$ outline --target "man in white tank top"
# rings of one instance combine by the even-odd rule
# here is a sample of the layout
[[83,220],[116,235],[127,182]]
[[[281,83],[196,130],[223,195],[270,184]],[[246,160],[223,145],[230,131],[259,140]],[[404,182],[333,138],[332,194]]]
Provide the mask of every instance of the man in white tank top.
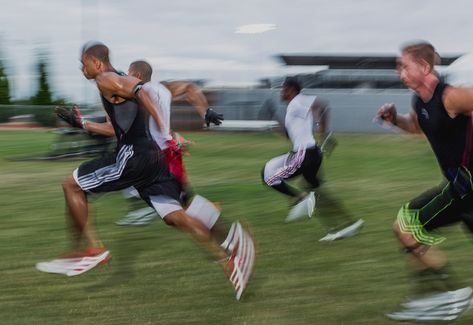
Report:
[[[327,102],[315,96],[301,95],[301,86],[295,78],[287,78],[283,84],[281,95],[282,100],[289,102],[286,112],[285,121],[286,134],[292,143],[292,151],[274,158],[267,162],[264,167],[262,176],[265,184],[290,198],[294,206],[289,213],[285,221],[289,222],[304,217],[311,217],[315,208],[316,198],[315,191],[320,185],[318,174],[322,161],[323,156],[322,151],[330,153],[336,143],[328,131],[329,115],[329,107]],[[363,223],[362,219],[355,222],[348,221],[349,226],[330,233],[320,240],[333,240],[354,235]],[[286,181],[301,174],[308,185],[308,193],[290,186]],[[318,132],[323,142],[320,149],[313,135],[314,123],[318,126]],[[350,219],[349,215],[339,207],[337,213],[344,216],[345,222]],[[323,194],[328,198],[328,194]],[[334,199],[329,199],[334,203]]]
[[[166,156],[168,167],[171,172],[178,180],[184,188],[183,196],[186,203],[191,194],[189,189],[187,177],[182,159],[182,155],[181,146],[186,144],[181,143],[180,139],[173,139],[170,126],[171,104],[173,98],[184,98],[195,108],[198,113],[205,121],[208,126],[211,123],[218,125],[223,121],[223,115],[217,113],[208,107],[208,103],[200,88],[191,82],[179,81],[164,83],[151,81],[152,67],[145,61],[135,61],[130,64],[128,74],[140,79],[145,83],[142,89],[147,92],[155,105],[161,118],[161,129],[157,126],[152,118],[149,122],[149,130],[152,137]],[[135,199],[138,193],[131,188],[123,191],[125,197],[130,199],[132,210],[123,218],[116,222],[117,225],[130,226],[139,226],[149,224],[157,216],[154,210],[148,207],[139,209],[137,205],[142,204],[140,200]]]
[[[192,105],[193,105],[208,125],[212,123],[219,125],[223,119],[223,116],[210,109],[206,99],[199,87],[189,82],[177,81],[164,84],[151,81],[152,69],[146,61],[136,61],[131,63],[128,71],[129,75],[138,78],[143,82],[142,91],[146,92],[156,108],[161,121],[159,128],[153,118],[149,118],[149,130],[152,137],[166,157],[166,163],[169,170],[181,184],[183,191],[189,202],[183,203],[166,196],[154,196],[150,200],[155,210],[163,220],[168,214],[186,207],[185,213],[191,218],[197,220],[209,230],[212,237],[222,248],[230,254],[229,258],[224,267],[237,293],[238,300],[247,285],[254,265],[255,254],[253,241],[251,236],[238,221],[231,223],[223,223],[220,217],[220,210],[208,200],[200,195],[196,195],[190,201],[188,190],[189,186],[180,148],[171,134],[170,121],[172,98],[183,97]],[[234,274],[240,274],[236,278]]]

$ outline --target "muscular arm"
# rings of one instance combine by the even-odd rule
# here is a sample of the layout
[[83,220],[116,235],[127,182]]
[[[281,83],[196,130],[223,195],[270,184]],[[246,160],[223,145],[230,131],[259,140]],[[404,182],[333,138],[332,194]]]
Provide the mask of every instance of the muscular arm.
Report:
[[90,121],[86,121],[86,123],[84,123],[84,128],[87,132],[91,133],[98,134],[110,137],[115,136],[115,132],[108,116],[106,118],[106,122],[102,123],[99,123]]
[[102,94],[109,100],[112,98],[117,97],[128,99],[136,98],[141,105],[145,108],[155,121],[160,129],[162,129],[162,120],[149,93],[145,91],[135,91],[136,86],[140,83],[140,80],[134,77],[128,76],[121,76],[113,72],[107,72],[99,75],[96,79],[97,85]]
[[417,115],[414,110],[409,113],[405,114],[398,114],[395,105],[390,103],[386,103],[378,110],[377,117],[387,122],[392,124],[405,131],[411,133],[423,133],[418,123]]
[[171,82],[163,83],[166,87],[171,92],[173,99],[182,97],[184,99],[195,108],[201,117],[204,118],[208,108],[209,108],[208,102],[200,88],[196,85],[194,83],[181,81],[175,81]]
[[443,97],[443,102],[446,109],[450,116],[453,117],[460,114],[470,115],[473,110],[473,88],[451,87],[447,87],[444,92]]
[[413,111],[410,112],[406,114],[398,114],[395,123],[392,123],[401,129],[407,132],[411,133],[415,133],[417,134],[422,133],[422,131],[419,126],[417,118],[417,114]]

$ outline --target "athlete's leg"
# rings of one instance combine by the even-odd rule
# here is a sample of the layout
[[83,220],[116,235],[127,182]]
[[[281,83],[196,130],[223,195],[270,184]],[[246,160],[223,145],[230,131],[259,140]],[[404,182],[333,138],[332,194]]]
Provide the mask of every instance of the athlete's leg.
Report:
[[163,170],[157,170],[146,167],[155,165],[155,160],[159,159],[154,144],[149,143],[149,147],[135,148],[131,145],[123,145],[117,153],[108,155],[83,163],[74,171],[72,176],[67,178],[63,185],[67,208],[66,210],[74,230],[74,249],[79,248],[81,238],[86,238],[88,247],[85,251],[76,252],[71,258],[63,258],[37,264],[37,268],[41,271],[65,274],[69,276],[78,275],[110,260],[109,252],[103,247],[95,234],[91,221],[90,214],[86,193],[99,193],[116,191],[139,184],[144,186],[159,176],[170,179],[172,177]]
[[[394,233],[409,255],[411,265],[414,269],[414,289],[421,289],[422,298],[413,300],[403,304],[403,310],[386,315],[395,320],[453,320],[470,307],[473,290],[469,287],[460,288],[462,284],[455,281],[447,271],[447,259],[444,253],[440,251],[436,245],[442,242],[445,238],[434,235],[431,231],[437,228],[461,221],[461,214],[471,210],[471,197],[459,198],[451,182],[442,187],[435,188],[422,194],[401,208],[393,227]],[[428,291],[432,295],[425,296]]]
[[[200,209],[194,204],[188,209],[189,213],[184,210],[180,201],[178,192],[179,186],[175,181],[164,183],[160,188],[162,194],[156,195],[149,195],[144,191],[140,192],[143,199],[153,208],[166,224],[173,226],[189,234],[199,242],[203,243],[209,250],[213,254],[219,259],[223,258],[227,255],[211,235],[210,229],[214,224],[219,215],[219,210],[216,215],[202,216],[205,210]],[[153,189],[156,194],[159,184]]]
[[288,184],[288,183],[283,180],[277,183],[272,183],[271,185],[267,182],[265,180],[265,173],[266,167],[262,170],[261,174],[263,181],[264,184],[283,194],[292,198],[296,200],[303,198],[305,193]]
[[[66,217],[72,233],[72,251],[67,252],[59,259],[55,259],[50,261],[37,263],[36,268],[42,272],[63,274],[69,276],[75,276],[88,271],[100,265],[105,264],[109,261],[111,257],[109,253],[100,243],[91,224],[90,211],[87,200],[86,194],[78,184],[73,176],[69,176],[63,183],[63,187],[66,204]],[[86,239],[87,243],[87,249],[81,250],[81,239]]]
[[192,199],[188,198],[188,203],[186,206],[186,214],[193,218],[197,219],[202,223],[210,230],[211,236],[215,238],[218,243],[223,243],[227,236],[230,228],[227,223],[224,222],[221,217],[221,211],[219,205],[210,201],[204,197],[200,195],[195,195]]
[[211,235],[210,231],[203,223],[198,220],[187,215],[183,209],[179,209],[181,210],[174,211],[166,215],[163,219],[168,225],[173,226],[189,234],[197,241],[202,244],[218,259],[222,259],[228,256],[225,251],[214,239]]
[[447,260],[446,256],[436,245],[446,239],[435,235],[430,232],[437,228],[461,221],[461,216],[464,210],[464,201],[457,198],[452,191],[451,183],[444,186],[429,190],[402,207],[399,212],[397,219],[393,226],[394,233],[410,257],[411,264],[417,274],[422,275],[428,273],[439,274],[438,278],[433,280],[442,282],[444,287],[448,289],[456,285],[450,277],[446,275]]
[[447,261],[446,255],[437,247],[435,246],[423,244],[416,240],[412,234],[402,231],[398,221],[394,221],[393,230],[396,236],[400,242],[405,248],[407,253],[410,253],[413,258],[413,262],[412,263],[414,268],[419,271],[423,271],[429,269],[439,270],[446,265]]
[[149,176],[144,169],[147,155],[154,157],[154,149],[145,155],[138,155],[133,149],[133,145],[123,145],[117,154],[113,153],[83,163],[67,178],[63,184],[63,188],[67,207],[66,211],[71,220],[71,224],[74,230],[73,235],[75,243],[74,248],[77,249],[81,238],[87,240],[87,247],[101,247],[103,246],[96,235],[91,220],[91,210],[88,204],[87,193],[103,193],[117,191],[131,186]]
[[290,152],[271,159],[265,165],[262,171],[262,179],[264,184],[285,195],[291,198],[291,202],[295,203],[305,197],[306,193],[287,184],[286,180],[293,178],[301,173],[300,168],[304,159],[304,152],[298,153]]
[[306,150],[305,156],[301,166],[300,171],[306,181],[310,186],[310,190],[315,190],[320,186],[321,182],[318,176],[322,161],[322,153],[318,147],[314,147]]
[[70,218],[73,229],[73,239],[74,237],[73,249],[79,249],[80,241],[82,238],[86,238],[89,247],[100,247],[101,243],[97,238],[89,219],[89,207],[86,194],[76,182],[72,175],[67,177],[63,184],[63,189],[65,197],[67,214]]
[[[363,224],[363,220],[354,218],[350,210],[346,208],[342,201],[338,198],[325,186],[320,186],[317,191],[317,216],[321,222],[328,230],[328,234],[334,234],[355,224],[359,225],[354,234],[356,233]],[[333,239],[339,239],[338,237]]]
[[247,230],[243,228],[239,222],[234,222],[228,231],[224,224],[218,222],[220,214],[220,210],[208,200],[200,196],[195,196],[186,211],[183,210],[180,202],[174,197],[178,196],[173,191],[173,186],[177,183],[170,182],[162,189],[170,195],[155,195],[149,196],[145,193],[141,193],[142,197],[148,204],[154,208],[167,224],[175,227],[191,235],[198,242],[204,244],[208,251],[212,253],[218,261],[226,261],[224,269],[233,285],[236,291],[238,300],[247,286],[252,273],[255,259],[255,247],[252,237]]
[[337,198],[330,193],[326,188],[320,186],[322,182],[320,178],[322,158],[322,153],[318,147],[314,147],[306,150],[305,158],[301,167],[301,172],[305,180],[309,186],[309,190],[317,192],[317,206],[319,213],[316,214],[330,231],[320,241],[330,241],[350,237],[356,234],[365,222],[361,219],[355,220],[348,211]]

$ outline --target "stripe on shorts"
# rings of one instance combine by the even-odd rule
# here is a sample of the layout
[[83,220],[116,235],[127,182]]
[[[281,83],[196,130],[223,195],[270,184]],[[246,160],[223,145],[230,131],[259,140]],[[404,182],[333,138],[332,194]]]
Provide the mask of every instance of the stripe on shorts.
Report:
[[132,145],[124,145],[120,150],[116,158],[116,162],[113,164],[99,169],[91,173],[78,177],[78,181],[80,186],[83,190],[90,190],[94,188],[98,187],[105,183],[114,181],[120,179],[123,172],[128,161],[134,154]]
[[276,185],[274,184],[278,183],[294,174],[301,166],[305,157],[305,153],[306,151],[305,147],[300,147],[297,152],[293,153],[291,152],[286,159],[283,166],[277,170],[275,174],[267,179],[266,182],[269,186]]

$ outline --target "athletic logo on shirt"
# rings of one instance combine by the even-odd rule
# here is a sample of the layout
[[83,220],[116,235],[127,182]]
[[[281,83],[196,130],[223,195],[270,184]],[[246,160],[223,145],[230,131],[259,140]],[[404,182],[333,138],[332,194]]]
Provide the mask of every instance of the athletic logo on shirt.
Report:
[[421,109],[422,116],[423,114],[425,119],[429,119],[429,115],[428,111],[424,108]]

